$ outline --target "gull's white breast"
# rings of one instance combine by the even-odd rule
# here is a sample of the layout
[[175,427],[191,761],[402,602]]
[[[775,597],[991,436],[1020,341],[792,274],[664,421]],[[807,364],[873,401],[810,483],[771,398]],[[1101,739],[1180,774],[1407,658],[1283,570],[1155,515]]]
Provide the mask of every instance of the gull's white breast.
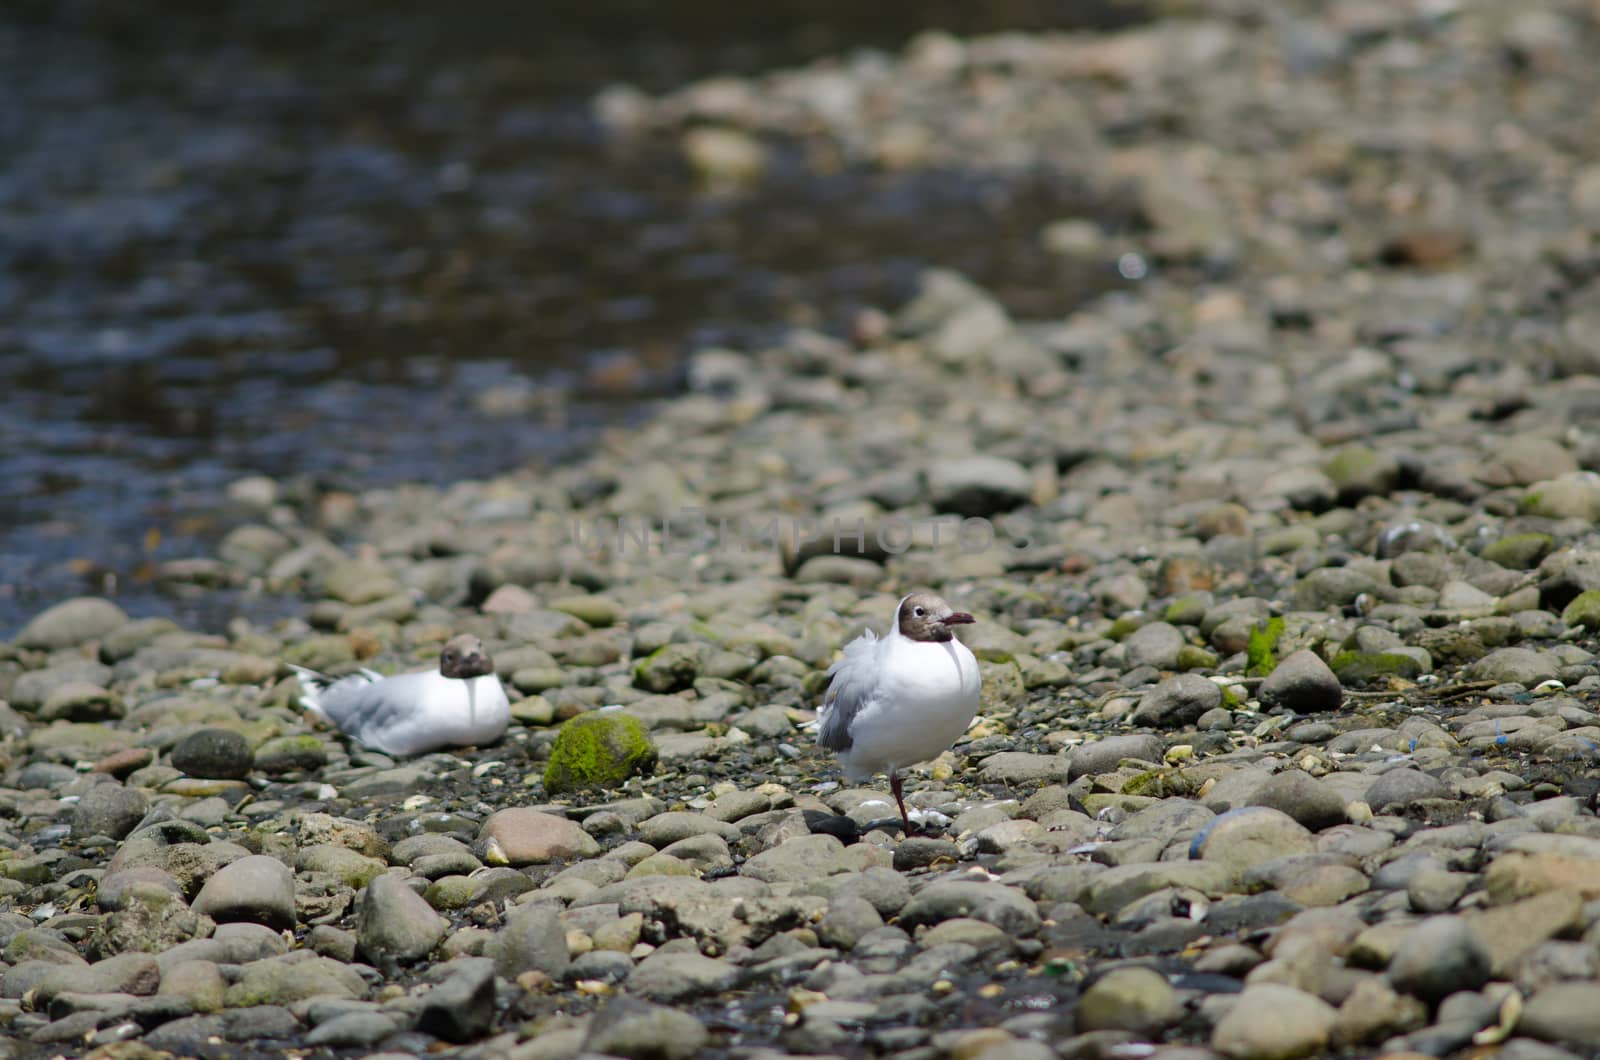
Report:
[[894,770],[938,756],[960,737],[975,715],[979,701],[980,677],[976,659],[961,641],[921,642],[894,635],[883,639],[872,661],[877,671],[873,696],[850,725],[851,747],[840,755],[841,764],[852,778],[861,779],[876,772]]

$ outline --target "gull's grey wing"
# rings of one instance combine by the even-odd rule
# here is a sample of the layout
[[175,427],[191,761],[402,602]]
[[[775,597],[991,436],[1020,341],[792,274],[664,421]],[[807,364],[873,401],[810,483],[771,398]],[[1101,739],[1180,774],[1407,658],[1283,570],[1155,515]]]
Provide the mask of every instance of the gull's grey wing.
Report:
[[365,742],[367,738],[399,723],[416,711],[418,689],[412,675],[402,675],[371,682],[362,676],[347,677],[329,688],[321,697],[321,708],[340,730]]
[[818,744],[831,751],[844,751],[852,748],[851,722],[876,695],[877,683],[874,665],[878,640],[874,632],[869,630],[845,647],[843,657],[832,665],[828,672],[830,683],[819,717]]

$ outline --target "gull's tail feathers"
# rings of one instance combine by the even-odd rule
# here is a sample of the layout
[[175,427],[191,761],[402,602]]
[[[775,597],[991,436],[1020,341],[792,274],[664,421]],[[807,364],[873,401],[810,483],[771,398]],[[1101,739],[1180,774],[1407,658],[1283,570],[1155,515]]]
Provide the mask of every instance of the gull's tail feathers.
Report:
[[298,697],[296,701],[305,712],[325,722],[332,722],[321,709],[320,696],[333,681],[328,676],[312,669],[294,664],[287,664],[297,677],[303,694]]

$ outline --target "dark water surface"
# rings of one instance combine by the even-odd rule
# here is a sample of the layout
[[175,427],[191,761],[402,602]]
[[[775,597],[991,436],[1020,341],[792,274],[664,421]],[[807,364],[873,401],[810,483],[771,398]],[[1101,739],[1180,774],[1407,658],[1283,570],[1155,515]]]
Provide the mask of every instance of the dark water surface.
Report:
[[783,158],[759,190],[736,199],[701,194],[670,140],[619,148],[589,118],[588,100],[611,82],[659,90],[718,72],[751,73],[864,46],[895,48],[924,27],[961,31],[1101,25],[1133,17],[1126,5],[1058,2],[686,3],[487,4],[167,2],[137,5],[108,2],[10,4],[0,18],[0,639],[48,603],[84,591],[111,592],[134,614],[167,613],[203,627],[219,626],[237,602],[167,600],[148,581],[155,562],[205,552],[228,526],[220,502],[226,483],[253,472],[350,488],[478,476],[577,454],[600,426],[636,419],[676,386],[682,353],[704,343],[756,344],[790,322],[838,329],[860,305],[894,305],[926,263],[963,269],[1025,313],[1058,313],[1114,278],[1075,275],[1037,249],[1040,225],[1096,208],[1047,174],[1012,182],[951,172],[813,174]]

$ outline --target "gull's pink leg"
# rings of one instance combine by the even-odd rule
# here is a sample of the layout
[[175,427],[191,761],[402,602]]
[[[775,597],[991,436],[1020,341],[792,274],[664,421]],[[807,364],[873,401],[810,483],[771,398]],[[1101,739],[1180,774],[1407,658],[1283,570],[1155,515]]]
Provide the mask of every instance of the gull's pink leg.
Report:
[[912,823],[907,812],[903,797],[902,782],[897,772],[891,771],[890,776],[890,786],[899,808],[907,836],[916,834],[916,828]]

